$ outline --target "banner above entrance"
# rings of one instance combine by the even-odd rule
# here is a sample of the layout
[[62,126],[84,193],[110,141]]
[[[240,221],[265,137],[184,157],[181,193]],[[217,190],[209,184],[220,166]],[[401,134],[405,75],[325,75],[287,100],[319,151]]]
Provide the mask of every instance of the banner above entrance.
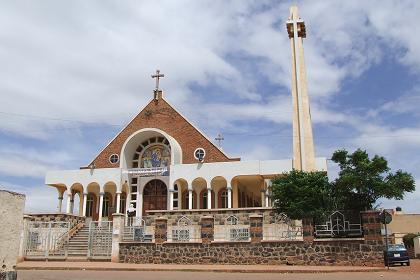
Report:
[[169,168],[167,167],[156,167],[152,168],[136,168],[125,170],[123,172],[124,174],[128,174],[134,176],[140,177],[157,176],[169,176]]

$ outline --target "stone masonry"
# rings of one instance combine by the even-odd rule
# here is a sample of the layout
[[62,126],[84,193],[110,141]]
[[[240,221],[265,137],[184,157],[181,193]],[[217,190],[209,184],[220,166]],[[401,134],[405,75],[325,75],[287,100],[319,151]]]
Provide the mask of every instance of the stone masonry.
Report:
[[382,242],[366,244],[363,240],[346,240],[344,241],[336,240],[334,241],[321,241],[307,242],[299,241],[277,242],[266,242],[258,243],[230,242],[205,244],[189,243],[166,243],[162,244],[144,243],[130,243],[128,242],[120,243],[120,262],[132,263],[179,264],[248,264],[295,265],[346,265],[369,266],[383,266],[382,255]]
[[15,270],[15,266],[18,258],[21,234],[23,225],[23,213],[25,201],[25,195],[3,190],[0,190],[0,215],[2,223],[0,230],[0,280],[12,280],[17,279],[17,274]]

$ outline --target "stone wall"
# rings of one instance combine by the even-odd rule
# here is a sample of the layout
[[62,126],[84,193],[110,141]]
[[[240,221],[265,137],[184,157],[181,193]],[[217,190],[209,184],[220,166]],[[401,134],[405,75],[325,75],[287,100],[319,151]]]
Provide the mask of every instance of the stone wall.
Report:
[[23,213],[25,201],[25,195],[3,190],[0,190],[0,215],[1,219],[0,234],[0,280],[11,279],[16,279],[17,275],[16,274],[15,267],[19,253],[20,239],[23,223]]
[[[120,242],[119,257],[120,262],[133,263],[151,263],[196,264],[212,263],[217,264],[279,264],[302,265],[352,265],[383,266],[383,242],[380,233],[379,212],[374,211],[362,212],[363,228],[363,237],[353,238],[314,238],[314,225],[312,219],[305,219],[301,222],[302,234],[300,241],[290,237],[285,240],[264,240],[266,226],[279,222],[271,209],[259,209],[255,211],[242,210],[169,211],[165,213],[161,212],[153,217],[147,217],[146,225],[155,226],[155,243],[129,242]],[[181,242],[174,242],[167,239],[167,227],[173,225],[182,217],[188,217],[194,224],[198,224],[201,228],[201,239]],[[249,227],[249,239],[226,239],[220,240],[217,236],[217,228],[231,227],[234,226]],[[233,214],[238,218],[238,224],[230,225],[226,223],[226,218]]]
[[31,221],[44,222],[70,222],[70,228],[74,227],[76,225],[81,222],[85,222],[85,217],[70,214],[60,213],[48,213],[44,214],[29,214],[27,218]]
[[367,242],[363,240],[334,240],[329,241],[322,241],[306,242],[302,241],[270,242],[253,243],[247,242],[230,242],[204,244],[190,243],[162,243],[164,244],[126,242],[120,243],[120,262],[131,263],[180,264],[253,264],[290,265],[347,265],[370,266],[383,266],[382,243],[373,241]]

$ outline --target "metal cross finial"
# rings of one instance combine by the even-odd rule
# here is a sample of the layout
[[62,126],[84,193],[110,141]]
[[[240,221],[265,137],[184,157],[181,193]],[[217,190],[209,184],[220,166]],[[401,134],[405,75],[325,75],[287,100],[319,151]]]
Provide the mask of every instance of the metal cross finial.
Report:
[[156,70],[156,74],[151,75],[152,78],[155,79],[156,79],[155,97],[156,100],[159,90],[159,84],[160,78],[164,77],[164,74],[160,74],[160,70]]
[[221,148],[221,143],[224,139],[224,137],[219,133],[217,137],[214,139],[219,142],[218,143],[219,148]]

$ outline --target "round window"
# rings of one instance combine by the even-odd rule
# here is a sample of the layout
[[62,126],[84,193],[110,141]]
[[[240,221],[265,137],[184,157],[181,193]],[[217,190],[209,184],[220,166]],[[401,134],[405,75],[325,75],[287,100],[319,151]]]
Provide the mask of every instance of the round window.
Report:
[[114,164],[118,163],[119,159],[119,156],[116,154],[112,154],[109,158],[110,163]]
[[204,160],[206,154],[204,149],[202,148],[198,148],[194,151],[194,155],[195,159],[196,159],[201,162]]

